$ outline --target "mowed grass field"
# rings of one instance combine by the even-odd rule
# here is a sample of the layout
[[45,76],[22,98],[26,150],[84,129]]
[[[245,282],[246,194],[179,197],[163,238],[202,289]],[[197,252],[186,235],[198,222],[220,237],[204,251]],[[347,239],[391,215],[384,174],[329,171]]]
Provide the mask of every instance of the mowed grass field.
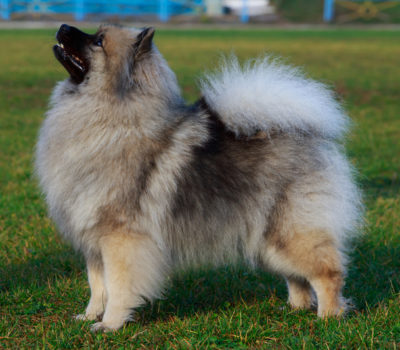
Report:
[[136,322],[115,333],[94,334],[89,331],[90,322],[75,322],[71,316],[83,311],[89,298],[89,293],[83,261],[68,244],[60,239],[55,228],[46,215],[45,205],[34,180],[32,163],[35,141],[54,84],[68,75],[51,54],[55,30],[0,30],[0,336],[0,348],[20,349],[29,348],[63,349],[72,348],[121,349],[125,348],[176,349],[198,348],[305,349],[319,348],[326,349],[396,349],[400,348],[400,52],[400,31],[348,30],[158,30],[154,41],[177,74],[186,98],[191,102],[197,98],[196,78],[205,70],[215,68],[221,53],[235,52],[242,60],[268,53],[284,57],[287,63],[302,66],[309,76],[323,81],[335,88],[355,123],[346,141],[346,147],[349,157],[359,171],[358,180],[364,192],[366,208],[364,234],[355,245],[344,292],[345,296],[352,298],[355,308],[343,319],[318,319],[313,311],[293,311],[286,304],[287,292],[283,280],[265,272],[226,267],[213,270],[191,271],[173,276],[164,299],[139,309]]

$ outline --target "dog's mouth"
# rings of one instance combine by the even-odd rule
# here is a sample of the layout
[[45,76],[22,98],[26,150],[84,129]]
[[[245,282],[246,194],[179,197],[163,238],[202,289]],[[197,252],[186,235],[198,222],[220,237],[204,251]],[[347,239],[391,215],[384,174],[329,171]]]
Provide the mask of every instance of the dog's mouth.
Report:
[[56,37],[58,44],[54,45],[53,49],[55,56],[59,61],[63,65],[70,75],[73,82],[80,84],[84,79],[90,68],[90,63],[85,53],[87,44],[89,43],[92,36],[81,31],[74,27],[63,24],[57,32]]

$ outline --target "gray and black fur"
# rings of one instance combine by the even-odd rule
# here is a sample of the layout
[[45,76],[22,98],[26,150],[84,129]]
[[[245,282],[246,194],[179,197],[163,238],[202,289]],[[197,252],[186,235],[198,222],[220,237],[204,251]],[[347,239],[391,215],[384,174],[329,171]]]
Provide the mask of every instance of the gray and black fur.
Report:
[[93,36],[63,24],[57,36],[59,43],[54,49],[56,56],[72,76],[57,85],[52,96],[50,109],[41,129],[36,154],[36,169],[52,217],[61,232],[86,257],[91,296],[87,310],[78,319],[102,320],[93,325],[93,330],[119,329],[132,315],[132,309],[142,304],[144,300],[159,297],[166,277],[177,267],[224,264],[244,260],[251,265],[269,269],[283,275],[288,283],[290,305],[305,309],[311,306],[313,289],[318,301],[318,316],[340,315],[346,308],[341,293],[346,262],[345,249],[359,222],[360,203],[358,191],[352,179],[352,171],[343,153],[339,140],[346,129],[347,118],[327,87],[306,78],[294,68],[281,65],[268,57],[241,67],[234,58],[224,64],[219,72],[206,76],[201,84],[203,97],[195,105],[187,106],[182,98],[174,75],[152,42],[155,29],[147,28],[142,30],[103,26]]

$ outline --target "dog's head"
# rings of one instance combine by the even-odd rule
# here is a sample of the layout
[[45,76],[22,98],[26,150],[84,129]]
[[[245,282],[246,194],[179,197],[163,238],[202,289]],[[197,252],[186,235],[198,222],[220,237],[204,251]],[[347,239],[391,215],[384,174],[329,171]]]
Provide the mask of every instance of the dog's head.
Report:
[[133,29],[107,25],[101,26],[95,34],[87,34],[74,27],[63,24],[58,31],[56,37],[59,43],[53,47],[54,54],[70,75],[70,80],[78,86],[86,85],[98,88],[106,87],[107,91],[112,91],[124,96],[135,88],[139,88],[148,92],[159,93],[166,92],[162,88],[169,90],[177,90],[172,86],[176,81],[175,76],[169,68],[153,43],[154,28]]

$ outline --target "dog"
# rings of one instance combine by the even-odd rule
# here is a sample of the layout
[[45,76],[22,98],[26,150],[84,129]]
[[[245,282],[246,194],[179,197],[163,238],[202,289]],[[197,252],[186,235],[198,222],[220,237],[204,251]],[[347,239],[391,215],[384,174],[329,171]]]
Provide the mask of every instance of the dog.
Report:
[[58,44],[53,47],[55,56],[70,75],[55,87],[47,114],[40,131],[36,151],[36,172],[48,206],[49,214],[62,234],[85,258],[91,295],[86,311],[76,319],[97,320],[92,326],[93,331],[117,330],[133,317],[133,309],[162,295],[166,279],[175,269],[204,265],[215,266],[245,261],[250,266],[269,270],[283,276],[287,283],[290,305],[295,308],[310,308],[316,296],[318,317],[341,315],[346,310],[346,302],[341,293],[344,281],[349,244],[359,230],[361,207],[360,192],[354,180],[354,172],[345,155],[341,141],[348,128],[349,120],[334,94],[324,85],[308,78],[299,70],[268,56],[242,64],[234,57],[225,59],[220,68],[204,76],[200,82],[201,98],[189,106],[181,96],[175,76],[153,42],[154,28],[133,29],[109,25],[102,25],[94,35],[64,24],[57,33]]

